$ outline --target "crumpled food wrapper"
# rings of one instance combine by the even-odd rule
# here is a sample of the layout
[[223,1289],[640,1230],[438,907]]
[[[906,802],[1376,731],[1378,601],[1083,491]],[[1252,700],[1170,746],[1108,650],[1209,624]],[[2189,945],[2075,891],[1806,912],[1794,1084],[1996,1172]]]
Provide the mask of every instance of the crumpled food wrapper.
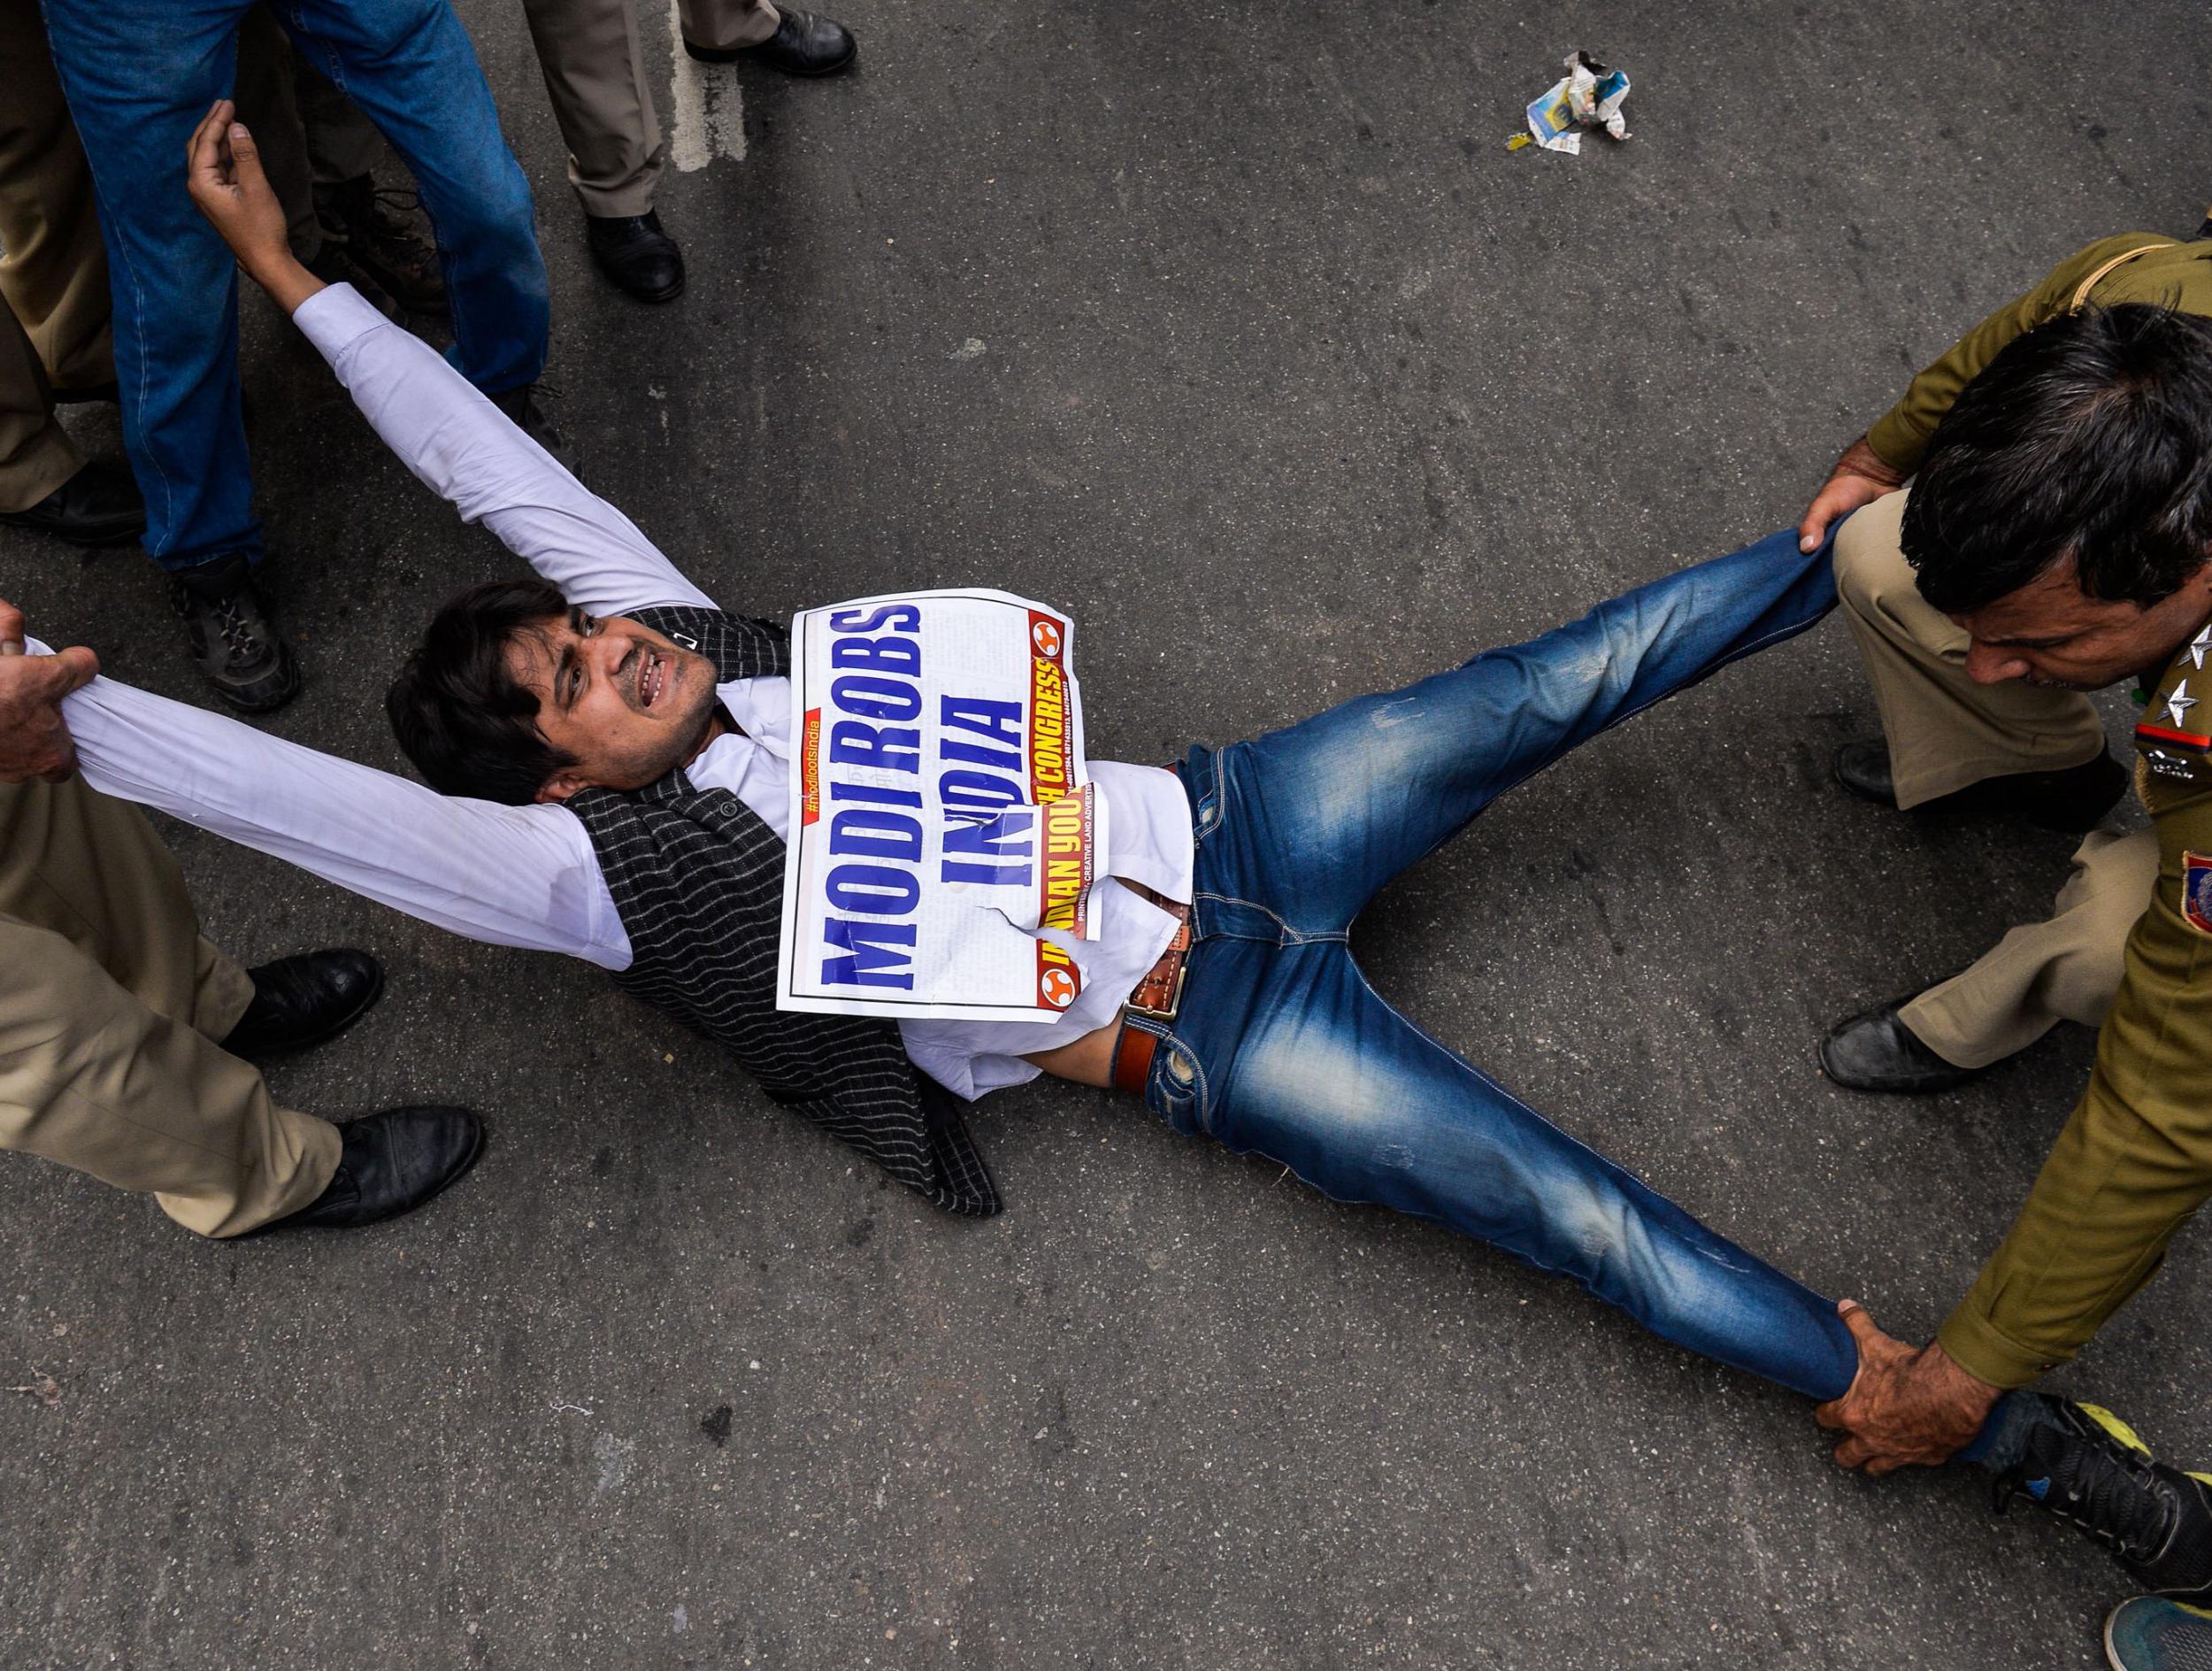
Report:
[[1517,150],[1532,142],[1549,150],[1578,155],[1582,129],[1601,127],[1617,141],[1629,136],[1620,108],[1631,87],[1627,76],[1578,50],[1565,59],[1567,75],[1526,108],[1527,135],[1515,135],[1509,147]]

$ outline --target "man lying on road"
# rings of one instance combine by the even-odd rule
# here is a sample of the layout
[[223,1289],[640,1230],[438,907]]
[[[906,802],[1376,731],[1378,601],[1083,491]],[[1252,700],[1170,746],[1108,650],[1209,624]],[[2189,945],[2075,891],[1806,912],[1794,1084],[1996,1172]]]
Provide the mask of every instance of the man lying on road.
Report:
[[[474,587],[442,611],[388,699],[396,732],[433,790],[100,679],[65,703],[88,777],[110,793],[145,802],[463,936],[589,959],[633,992],[722,1042],[778,1100],[798,1107],[944,1207],[986,1215],[1000,1205],[955,1102],[1045,1074],[1137,1096],[1178,1130],[1278,1160],[1337,1199],[1379,1203],[1462,1232],[1576,1281],[1667,1339],[1827,1402],[1852,1388],[1872,1327],[1735,1246],[1557,1128],[1404,1019],[1368,984],[1348,949],[1348,928],[1368,900],[1507,790],[1585,741],[1737,659],[1812,626],[1834,603],[1828,553],[1782,534],[1609,601],[1570,627],[1245,743],[1191,749],[1175,770],[1094,762],[1091,774],[1111,808],[1102,937],[1080,945],[1081,995],[1055,1023],[885,1022],[774,1009],[788,776],[787,648],[777,628],[722,612],[622,516],[588,492],[421,343],[293,262],[245,134],[219,104],[195,142],[193,191],[246,267],[316,343],[380,435],[425,482],[491,528],[541,577]],[[2212,1509],[2179,1473],[2127,1471],[2104,1428],[2073,1404],[2025,1396],[1995,1408],[1968,1455],[2105,1532],[2155,1530],[2122,1552],[2158,1589],[2212,1584]]]

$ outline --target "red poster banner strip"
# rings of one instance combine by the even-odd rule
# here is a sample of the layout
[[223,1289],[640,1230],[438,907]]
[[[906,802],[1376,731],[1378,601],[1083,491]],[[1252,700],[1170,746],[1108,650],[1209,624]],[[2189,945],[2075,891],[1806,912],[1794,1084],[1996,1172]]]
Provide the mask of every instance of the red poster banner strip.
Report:
[[818,753],[821,732],[821,710],[817,708],[807,711],[804,719],[802,743],[802,826],[813,826],[818,820],[820,797]]

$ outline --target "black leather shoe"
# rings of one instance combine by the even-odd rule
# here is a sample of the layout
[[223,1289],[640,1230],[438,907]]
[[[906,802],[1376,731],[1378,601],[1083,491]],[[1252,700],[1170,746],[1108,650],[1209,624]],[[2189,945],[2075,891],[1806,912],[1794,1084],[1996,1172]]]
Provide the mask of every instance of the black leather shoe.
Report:
[[685,273],[681,253],[674,241],[664,233],[655,212],[637,216],[586,216],[588,248],[599,269],[629,296],[649,303],[663,303],[677,297],[685,287]]
[[172,606],[185,624],[189,650],[207,681],[232,706],[250,713],[265,713],[282,706],[298,693],[300,681],[292,651],[265,615],[251,579],[252,568],[243,552],[231,552],[211,562],[172,574]]
[[[1983,812],[2018,816],[2039,828],[2079,836],[2095,826],[2128,790],[2128,769],[2105,751],[2088,762],[2058,771],[2020,774],[1989,778],[1912,809],[1916,812]],[[1878,737],[1847,743],[1835,749],[1831,761],[1837,782],[1853,796],[1894,810],[1896,799],[1886,741]]]
[[1832,769],[1839,784],[1856,797],[1896,811],[1896,800],[1889,752],[1886,737],[1855,740],[1838,746],[1832,753]]
[[1820,1043],[1819,1054],[1822,1068],[1829,1079],[1851,1090],[1885,1093],[1931,1093],[1955,1088],[1977,1076],[1983,1070],[1958,1067],[1932,1051],[1900,1020],[1899,1012],[1918,994],[1911,994],[1839,1022]]
[[0,514],[0,524],[52,535],[80,546],[95,547],[120,543],[142,535],[147,524],[143,504],[137,485],[127,466],[104,459],[88,460],[55,490],[26,510]]
[[756,61],[795,76],[820,77],[845,71],[856,60],[857,42],[841,23],[793,7],[780,5],[780,20],[775,33],[764,42],[740,48],[711,48],[697,46],[686,38],[683,48],[689,57],[705,62]]
[[428,1201],[464,1174],[481,1155],[484,1126],[474,1112],[457,1106],[398,1106],[342,1124],[342,1156],[336,1171],[322,1195],[306,1207],[261,1228],[264,1231],[296,1228],[357,1228],[403,1214]]
[[487,397],[491,403],[580,481],[583,474],[580,458],[549,418],[535,397],[536,384],[526,384]]
[[247,1011],[221,1045],[233,1054],[257,1055],[305,1048],[334,1036],[366,1013],[383,991],[384,977],[376,959],[358,950],[334,949],[287,957],[249,971],[256,993]]

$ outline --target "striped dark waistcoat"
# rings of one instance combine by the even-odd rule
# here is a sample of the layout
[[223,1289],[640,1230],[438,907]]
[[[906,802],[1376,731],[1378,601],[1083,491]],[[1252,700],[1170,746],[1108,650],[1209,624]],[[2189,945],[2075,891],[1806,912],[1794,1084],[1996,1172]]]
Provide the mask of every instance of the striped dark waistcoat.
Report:
[[[769,1095],[868,1156],[894,1178],[954,1213],[986,1217],[1000,1211],[1002,1201],[963,1120],[961,1103],[911,1066],[889,1020],[780,1012],[774,1006],[785,849],[777,834],[728,789],[697,789],[680,768],[641,791],[587,790],[565,803],[585,825],[631,943],[634,959],[616,984],[726,1046]],[[788,635],[776,624],[689,606],[636,610],[630,618],[708,657],[719,681],[788,674]]]

